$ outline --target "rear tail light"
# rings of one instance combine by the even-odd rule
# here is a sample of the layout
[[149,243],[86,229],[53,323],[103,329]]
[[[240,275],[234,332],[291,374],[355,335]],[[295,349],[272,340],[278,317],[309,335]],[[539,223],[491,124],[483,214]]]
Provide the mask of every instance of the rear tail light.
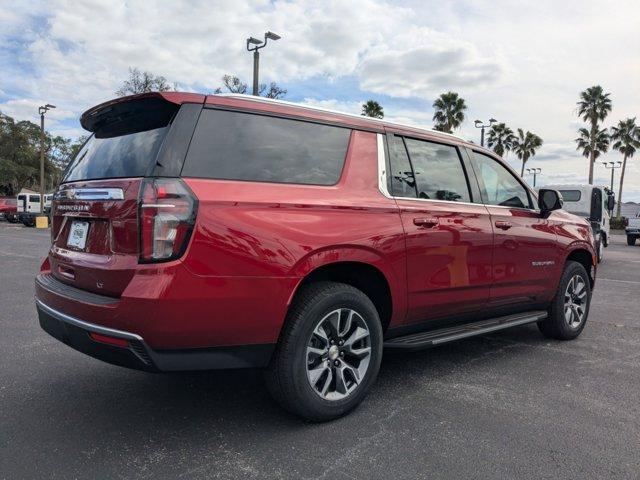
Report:
[[180,257],[185,251],[189,241],[197,213],[197,199],[187,186],[180,179],[169,179],[158,178],[144,180],[141,189],[139,208],[140,262],[156,262],[173,260]]

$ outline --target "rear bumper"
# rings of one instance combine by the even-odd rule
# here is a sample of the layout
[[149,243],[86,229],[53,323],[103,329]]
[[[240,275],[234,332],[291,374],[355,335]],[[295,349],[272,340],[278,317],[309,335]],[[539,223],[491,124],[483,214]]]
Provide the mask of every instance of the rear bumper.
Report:
[[[40,325],[50,335],[78,351],[111,364],[139,370],[154,372],[163,371],[176,371],[247,368],[258,368],[267,366],[276,344],[240,345],[206,348],[163,350],[154,350],[137,334],[110,328],[88,322],[55,309],[36,299],[36,303]],[[95,340],[90,336],[91,332],[126,341],[128,346],[116,346]]]

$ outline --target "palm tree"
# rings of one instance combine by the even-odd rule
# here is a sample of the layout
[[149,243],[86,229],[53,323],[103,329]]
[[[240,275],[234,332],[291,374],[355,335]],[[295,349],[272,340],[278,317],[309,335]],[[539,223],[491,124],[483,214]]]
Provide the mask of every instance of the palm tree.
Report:
[[487,144],[498,155],[502,156],[513,148],[516,137],[513,133],[512,129],[506,126],[505,123],[499,123],[491,126],[488,133],[487,140]]
[[611,139],[613,141],[612,148],[623,154],[623,163],[621,173],[616,216],[620,218],[622,198],[623,185],[627,159],[632,157],[640,146],[640,128],[635,124],[635,117],[619,121],[618,125],[611,128],[612,132]]
[[460,97],[457,93],[449,91],[440,95],[434,102],[433,106],[435,110],[433,117],[435,122],[434,129],[440,131],[450,133],[461,125],[465,118],[464,111],[467,107],[464,99]]
[[378,118],[383,119],[384,115],[383,107],[377,102],[373,100],[369,100],[362,105],[362,111],[361,115],[369,117]]
[[[583,155],[588,158],[593,162],[602,154],[607,152],[609,145],[610,139],[606,128],[598,129],[593,133],[586,128],[581,128],[577,131],[579,132],[579,137],[575,139],[578,145],[577,149],[582,151]],[[589,175],[593,175],[591,171]]]
[[524,170],[526,162],[532,157],[535,156],[537,150],[542,146],[543,142],[542,138],[535,134],[529,131],[525,132],[520,128],[518,128],[518,136],[514,138],[512,148],[518,157],[522,162],[521,176],[524,176]]
[[[588,131],[589,135],[588,137],[590,146],[589,151],[589,184],[593,184],[593,170],[597,151],[596,146],[597,138],[601,131],[598,127],[598,122],[605,119],[612,108],[612,103],[608,93],[604,93],[603,88],[599,85],[591,87],[580,93],[580,99],[577,103],[578,107],[578,114],[585,121],[590,123],[590,127]],[[582,131],[579,136],[582,138]]]

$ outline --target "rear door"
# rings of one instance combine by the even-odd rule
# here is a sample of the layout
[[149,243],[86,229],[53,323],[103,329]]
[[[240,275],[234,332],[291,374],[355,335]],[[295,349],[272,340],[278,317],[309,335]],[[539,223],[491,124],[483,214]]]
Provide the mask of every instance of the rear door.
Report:
[[484,201],[491,216],[494,232],[493,281],[489,306],[498,307],[519,304],[523,305],[544,300],[553,288],[552,282],[560,260],[555,231],[549,221],[534,207],[532,195],[519,178],[499,160],[483,153],[470,151],[474,168],[482,191]]
[[[479,203],[473,203],[474,196],[460,152],[456,146],[394,135],[388,135],[391,174],[390,189],[399,207],[406,238],[408,301],[409,305],[407,321],[412,323],[479,310],[487,303],[490,294],[493,235],[489,214],[485,206]],[[475,194],[479,195],[476,185]]]

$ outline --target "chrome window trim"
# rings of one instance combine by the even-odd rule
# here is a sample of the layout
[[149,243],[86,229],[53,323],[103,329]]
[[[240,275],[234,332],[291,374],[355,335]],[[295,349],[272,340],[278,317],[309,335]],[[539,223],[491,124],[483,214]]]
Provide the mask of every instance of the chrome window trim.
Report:
[[387,167],[385,149],[383,135],[379,133],[377,135],[377,145],[378,153],[377,151],[378,169],[378,186],[380,191],[385,197],[389,198],[393,198],[388,189],[387,173],[386,168]]
[[400,200],[422,202],[432,202],[456,205],[465,205],[491,207],[514,210],[521,210],[535,213],[539,213],[539,210],[526,208],[505,206],[486,204],[483,202],[459,202],[434,199],[425,199],[419,198],[394,196],[389,192],[387,187],[386,154],[384,147],[383,135],[379,133],[377,135],[377,144],[378,152],[377,156],[378,166],[378,187],[380,192],[387,198],[395,200]]
[[115,200],[124,200],[123,190],[120,188],[63,188],[54,193],[54,200]]

